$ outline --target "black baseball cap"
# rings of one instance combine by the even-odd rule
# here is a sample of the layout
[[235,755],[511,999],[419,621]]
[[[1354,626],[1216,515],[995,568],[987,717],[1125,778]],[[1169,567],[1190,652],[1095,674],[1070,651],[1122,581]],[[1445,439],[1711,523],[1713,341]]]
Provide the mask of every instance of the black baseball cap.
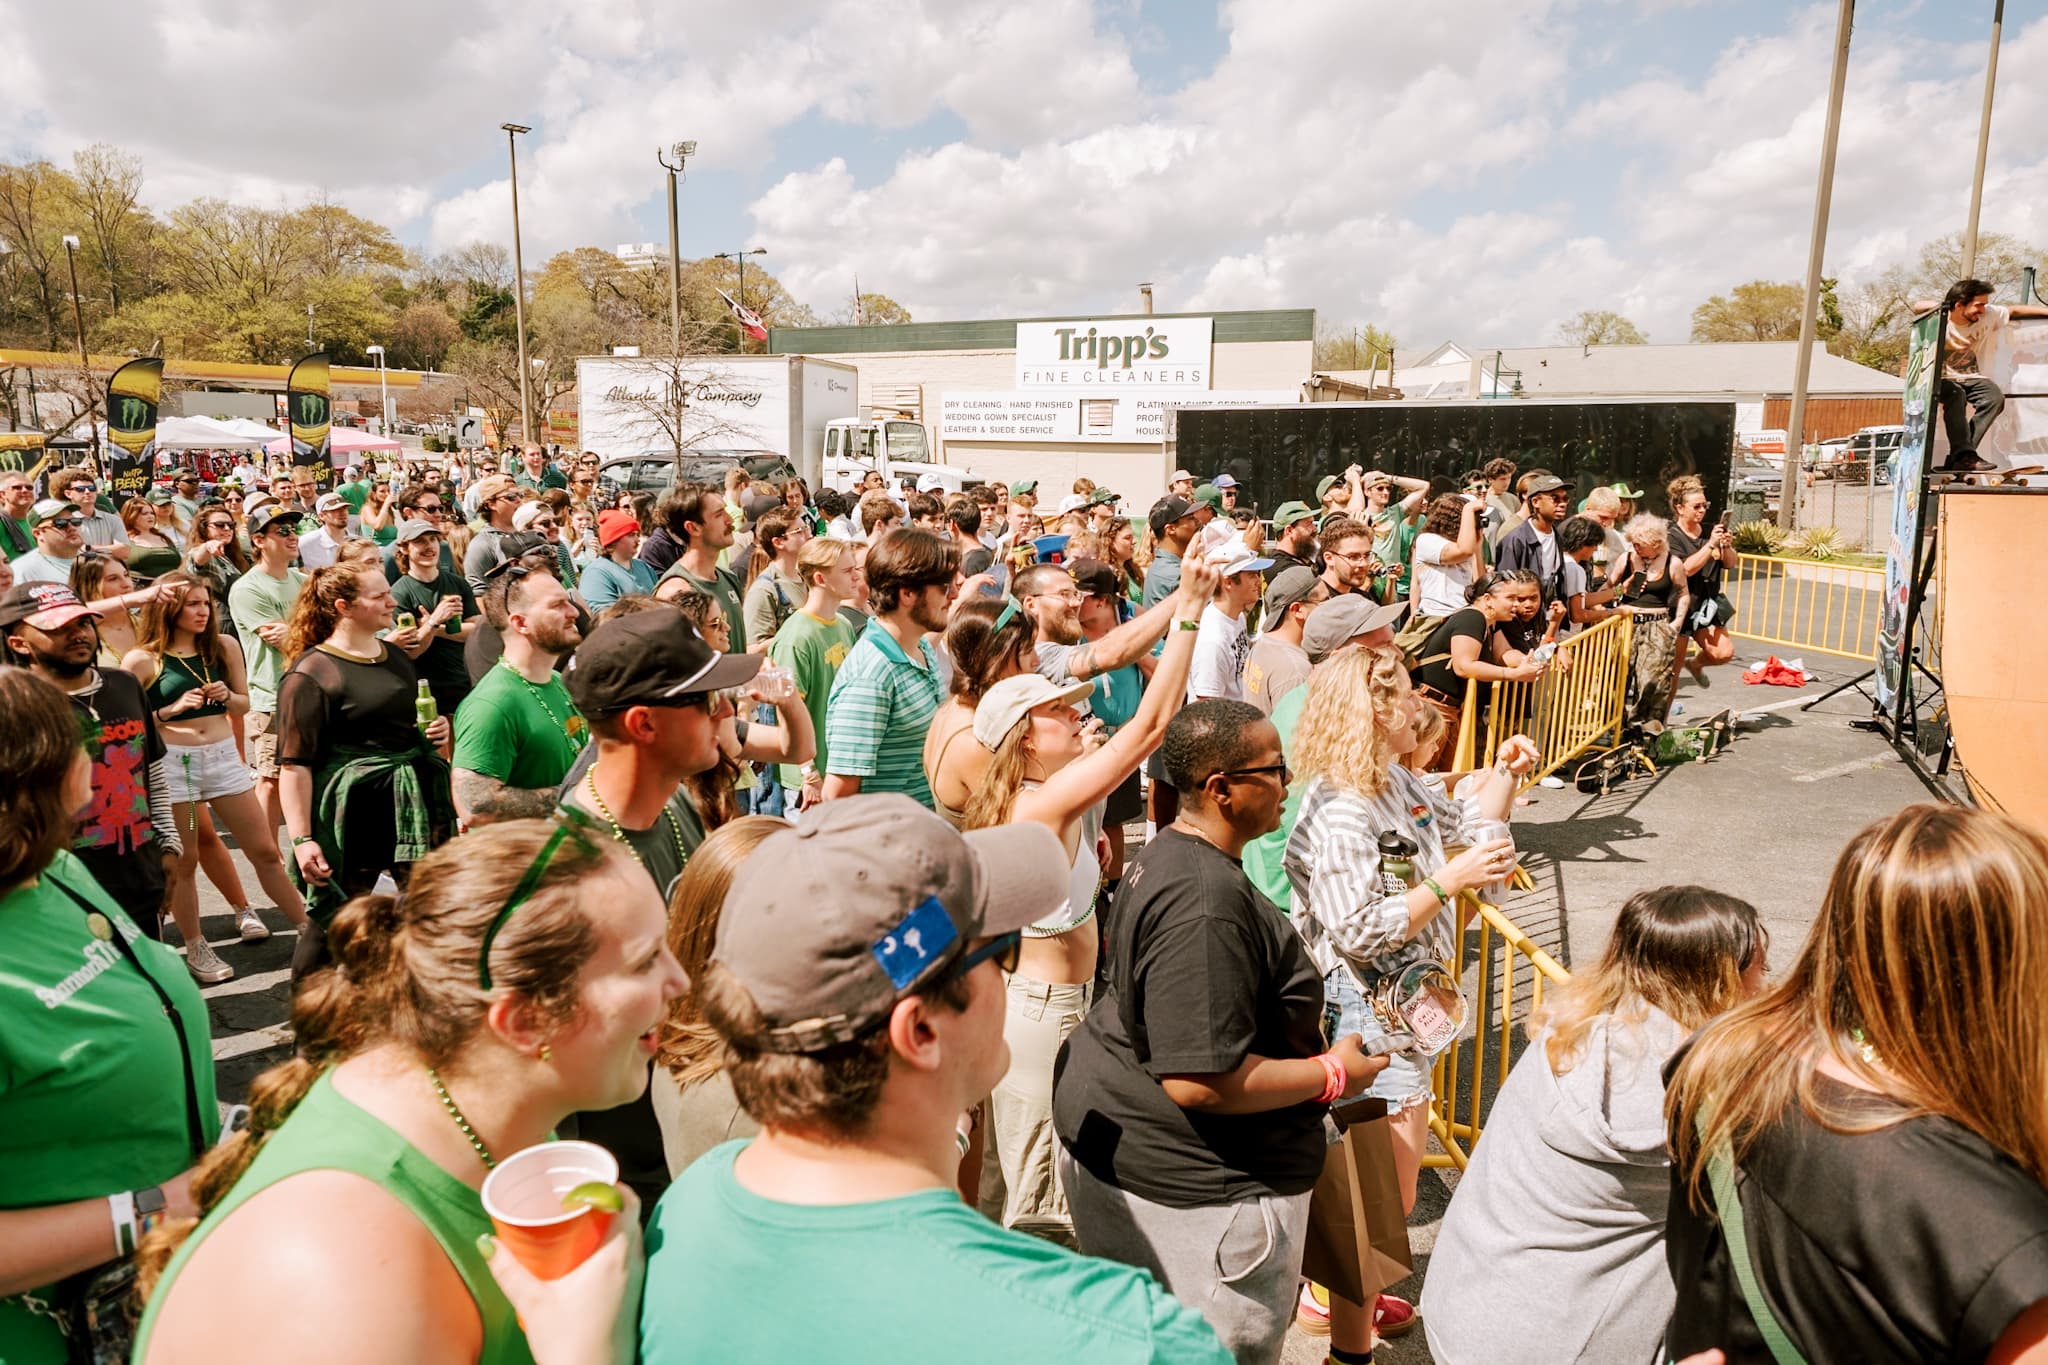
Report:
[[1116,569],[1101,560],[1090,558],[1080,558],[1066,565],[1069,575],[1084,595],[1117,597],[1123,592],[1121,576]]
[[482,573],[482,578],[486,581],[496,578],[525,555],[544,548],[552,550],[550,543],[537,532],[510,532],[499,534],[496,549],[501,558]]
[[564,682],[578,709],[586,716],[612,715],[634,706],[677,706],[687,697],[751,682],[766,661],[762,654],[726,654],[711,648],[679,609],[667,608],[637,612],[603,622],[588,634],[563,669]]
[[1166,527],[1193,514],[1194,505],[1189,499],[1176,495],[1168,495],[1154,504],[1149,515],[1149,524],[1152,534],[1156,537],[1163,535]]
[[749,496],[743,506],[747,527],[754,527],[766,515],[785,508],[786,504],[781,497],[765,494]]

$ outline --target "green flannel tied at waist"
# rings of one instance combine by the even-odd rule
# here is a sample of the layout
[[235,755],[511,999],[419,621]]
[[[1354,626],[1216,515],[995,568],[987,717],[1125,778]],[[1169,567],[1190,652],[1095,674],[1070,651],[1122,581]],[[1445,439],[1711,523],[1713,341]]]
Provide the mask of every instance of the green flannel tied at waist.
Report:
[[326,883],[308,883],[294,859],[287,862],[312,916],[324,927],[347,898],[339,886],[341,868],[350,865],[345,844],[349,801],[356,788],[372,778],[388,776],[394,835],[392,863],[407,864],[421,860],[435,845],[437,830],[445,837],[455,830],[458,818],[452,802],[450,768],[438,750],[421,738],[411,751],[390,751],[337,745],[327,766],[315,774],[311,831],[334,873]]

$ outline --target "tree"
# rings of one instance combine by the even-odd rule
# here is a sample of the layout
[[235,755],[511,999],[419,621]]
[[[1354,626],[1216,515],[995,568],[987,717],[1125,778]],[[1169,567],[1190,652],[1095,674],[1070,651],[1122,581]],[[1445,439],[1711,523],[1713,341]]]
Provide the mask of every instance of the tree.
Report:
[[1383,363],[1391,370],[1396,341],[1392,334],[1375,325],[1350,325],[1320,327],[1314,342],[1312,365],[1318,370],[1366,370]]
[[1805,292],[1800,284],[1756,280],[1736,286],[1728,295],[1716,295],[1693,310],[1691,340],[1695,342],[1734,342],[1798,340]]
[[1648,337],[1631,320],[1611,310],[1586,310],[1559,325],[1558,334],[1563,343],[1582,346],[1601,345],[1634,345],[1647,343]]
[[107,145],[96,144],[74,154],[71,198],[80,220],[81,235],[107,289],[111,312],[118,313],[135,290],[146,288],[151,240],[157,226],[148,211],[138,207],[143,178],[140,160]]
[[637,376],[617,405],[623,414],[619,432],[634,449],[681,451],[692,446],[751,444],[754,438],[748,431],[716,415],[709,408],[691,404],[690,397],[698,389],[729,389],[737,378],[718,355],[651,355],[636,363]]
[[[2016,303],[2025,267],[2039,265],[2043,259],[2041,249],[2007,234],[1980,232],[1972,276],[1994,285],[1995,297]],[[1915,299],[1938,301],[1952,284],[1963,277],[1963,242],[1961,232],[1936,238],[1922,246],[1912,280]]]
[[421,300],[412,303],[398,313],[389,330],[387,363],[404,368],[439,369],[451,348],[461,337],[461,331],[445,307],[438,303]]
[[834,312],[829,320],[835,324],[871,326],[904,324],[913,321],[909,310],[889,296],[880,293],[862,292],[858,297],[858,319],[852,301]]
[[15,315],[6,320],[16,335],[33,338],[45,350],[65,349],[64,335],[70,332],[68,270],[62,238],[68,229],[69,209],[77,197],[71,176],[45,160],[21,165],[0,165],[0,241],[6,244],[5,269],[21,272],[21,287],[9,292],[20,299]]

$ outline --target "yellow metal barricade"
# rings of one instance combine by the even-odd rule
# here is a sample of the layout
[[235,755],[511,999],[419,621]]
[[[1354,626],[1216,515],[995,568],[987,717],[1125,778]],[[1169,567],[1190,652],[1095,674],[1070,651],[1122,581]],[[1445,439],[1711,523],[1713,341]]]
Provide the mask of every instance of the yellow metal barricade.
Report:
[[1625,705],[1630,663],[1632,621],[1618,614],[1560,643],[1558,658],[1542,677],[1530,682],[1492,684],[1483,747],[1475,747],[1473,767],[1490,765],[1502,742],[1520,733],[1534,740],[1541,754],[1539,765],[1526,776],[1524,786],[1536,782],[1605,741],[1618,740]]
[[1731,634],[1791,650],[1824,652],[1874,662],[1884,588],[1883,569],[1743,554],[1738,556],[1735,569],[1724,577],[1723,590],[1736,610]]
[[1474,1034],[1437,1058],[1433,1072],[1429,1125],[1442,1149],[1424,1154],[1425,1167],[1463,1169],[1468,1163],[1494,1096],[1515,1060],[1515,1032],[1542,1003],[1546,986],[1569,981],[1569,972],[1498,909],[1467,894],[1459,908],[1461,919],[1472,917],[1477,927],[1477,959],[1471,970]]

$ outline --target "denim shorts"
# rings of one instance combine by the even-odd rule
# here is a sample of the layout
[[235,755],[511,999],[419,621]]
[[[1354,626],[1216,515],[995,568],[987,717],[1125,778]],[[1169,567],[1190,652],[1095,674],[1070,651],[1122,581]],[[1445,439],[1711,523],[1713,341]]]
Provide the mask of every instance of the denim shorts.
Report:
[[[1337,1017],[1332,1039],[1356,1032],[1364,1038],[1369,1052],[1376,1038],[1385,1038],[1385,1030],[1375,1017],[1352,971],[1341,963],[1324,977],[1326,1005],[1334,1007]],[[1389,1062],[1363,1094],[1387,1100],[1390,1115],[1418,1103],[1426,1104],[1431,1097],[1431,1066],[1408,1051],[1389,1054]]]

